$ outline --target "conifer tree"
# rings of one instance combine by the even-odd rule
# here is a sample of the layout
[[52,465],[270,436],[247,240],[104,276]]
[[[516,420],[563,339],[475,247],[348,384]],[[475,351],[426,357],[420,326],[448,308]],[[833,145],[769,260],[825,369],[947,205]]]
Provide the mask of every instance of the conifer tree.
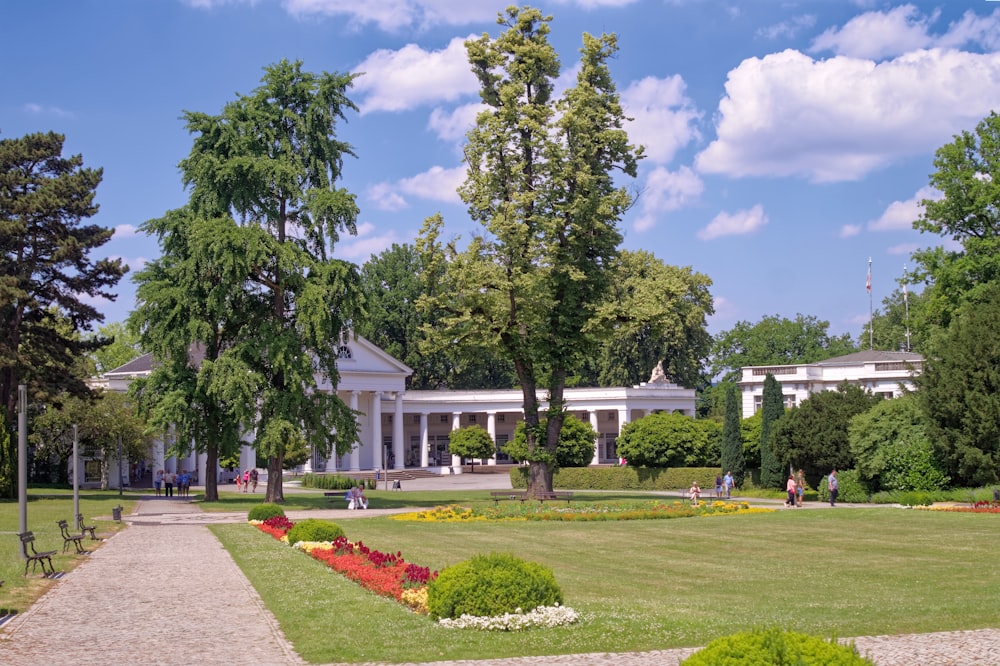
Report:
[[727,389],[725,405],[725,417],[723,425],[721,452],[721,465],[723,473],[731,470],[736,487],[742,487],[745,476],[745,462],[740,425],[740,411],[738,386],[731,383]]
[[774,454],[771,442],[771,437],[775,423],[784,414],[784,407],[780,383],[769,373],[765,378],[763,390],[760,450],[760,483],[764,488],[784,487],[784,477],[781,463]]

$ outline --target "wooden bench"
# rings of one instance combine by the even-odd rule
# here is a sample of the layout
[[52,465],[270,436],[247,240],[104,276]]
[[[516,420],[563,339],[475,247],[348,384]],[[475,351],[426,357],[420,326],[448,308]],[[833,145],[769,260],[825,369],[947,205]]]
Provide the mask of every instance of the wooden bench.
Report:
[[[28,564],[32,565],[33,574],[37,565],[41,564],[44,576],[54,575],[54,568],[50,558],[58,552],[56,550],[37,552],[34,545],[35,539],[33,532],[28,531],[23,533],[18,533],[21,543],[22,553],[25,559],[25,567],[24,576],[27,575]],[[46,570],[46,561],[48,564],[48,570]]]
[[82,554],[87,552],[82,546],[83,533],[70,533],[68,526],[68,522],[65,520],[60,520],[56,522],[59,525],[64,542],[63,551],[65,553],[71,543],[74,545],[77,553]]
[[501,500],[519,500],[523,503],[528,498],[527,491],[502,490],[504,491],[490,491],[491,498],[497,506]]
[[571,501],[573,492],[567,491],[552,491],[550,492],[539,492],[534,494],[532,497],[542,503],[553,500],[565,500],[567,504]]
[[334,502],[338,497],[347,502],[347,508],[351,510],[359,508],[367,509],[367,497],[363,501],[347,496],[351,492],[350,491],[340,491],[324,492],[324,496],[328,497],[330,502]]
[[92,540],[101,540],[95,535],[96,525],[88,526],[86,525],[82,514],[77,514],[76,519],[77,529],[83,534],[89,533]]

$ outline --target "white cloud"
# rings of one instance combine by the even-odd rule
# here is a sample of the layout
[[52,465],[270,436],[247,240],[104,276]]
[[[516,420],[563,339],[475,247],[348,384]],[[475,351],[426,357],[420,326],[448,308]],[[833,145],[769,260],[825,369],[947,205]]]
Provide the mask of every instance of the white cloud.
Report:
[[674,173],[662,167],[658,167],[649,174],[639,200],[642,212],[634,227],[638,231],[642,232],[654,227],[660,214],[680,209],[698,199],[704,190],[704,182],[686,165]]
[[138,233],[138,228],[130,224],[122,224],[116,226],[114,230],[113,239],[118,239],[132,237],[136,236]]
[[35,103],[26,103],[23,108],[28,114],[70,118],[74,115],[72,112],[53,106],[47,106]]
[[399,187],[405,193],[424,199],[450,203],[462,203],[456,190],[464,181],[467,169],[463,165],[451,169],[435,166],[424,172],[413,177],[399,181]]
[[878,219],[870,221],[866,227],[871,231],[906,230],[912,229],[912,223],[924,213],[920,202],[927,199],[936,200],[941,199],[942,193],[928,186],[922,188],[911,198],[905,201],[895,201],[890,204]]
[[367,189],[366,194],[369,200],[373,201],[377,209],[392,212],[402,210],[408,207],[408,203],[401,195],[397,193],[393,185],[383,182],[371,186]]
[[756,231],[769,222],[761,205],[757,204],[748,210],[742,210],[732,214],[723,212],[718,214],[706,227],[698,232],[697,237],[702,240],[708,240],[731,235],[746,235]]
[[959,131],[972,127],[990,112],[1000,95],[1000,53],[981,54],[939,49],[917,51],[883,63],[844,57],[817,61],[793,49],[746,60],[728,74],[725,97],[720,101],[717,125],[717,138],[694,161],[701,172],[743,176],[804,176],[816,182],[855,180],[902,157],[931,152]]
[[586,9],[595,9],[605,7],[609,7],[613,8],[624,7],[633,4],[639,0],[554,0],[558,4],[565,4],[574,5]]
[[836,54],[853,57],[877,59],[896,56],[914,50],[938,47],[959,48],[968,45],[977,45],[987,50],[995,50],[1000,44],[1000,9],[987,16],[980,16],[971,10],[965,12],[961,19],[950,24],[945,32],[932,35],[931,28],[940,18],[940,10],[925,14],[912,4],[904,4],[883,12],[875,11],[862,14],[853,18],[842,27],[828,29],[814,40],[810,52],[830,51]]
[[686,84],[681,76],[676,75],[663,79],[648,77],[630,84],[621,94],[621,103],[626,115],[635,119],[626,125],[630,140],[634,143],[645,146],[647,157],[655,163],[663,164],[671,161],[678,150],[699,136],[694,124],[701,116],[685,93]]
[[862,229],[862,225],[846,224],[841,227],[839,234],[839,238],[849,238],[858,235]]
[[374,202],[377,209],[389,211],[398,211],[407,208],[409,204],[404,195],[409,195],[422,199],[460,205],[461,200],[457,193],[457,189],[465,179],[466,171],[464,165],[451,169],[435,166],[420,174],[391,183],[384,182],[373,185],[366,190],[367,197]]
[[811,28],[816,24],[816,16],[807,14],[794,17],[785,21],[764,28],[758,29],[757,35],[765,39],[792,38],[799,34],[803,30]]
[[362,222],[358,227],[358,236],[343,237],[336,247],[334,253],[337,258],[365,262],[371,257],[389,248],[395,243],[401,242],[395,231],[390,230],[383,234],[374,234],[375,226],[369,222]]
[[904,255],[908,256],[920,248],[920,245],[916,243],[904,243],[887,248],[887,253],[891,255]]
[[438,25],[463,25],[495,18],[502,6],[480,1],[455,0],[283,0],[283,7],[292,15],[298,17],[317,16],[346,17],[351,28],[358,29],[373,22],[380,30],[393,32],[412,27],[423,29]]
[[464,104],[450,111],[439,108],[435,108],[431,113],[427,126],[442,140],[452,142],[457,142],[462,140],[467,132],[474,127],[477,115],[485,109],[485,105],[478,103]]
[[354,80],[354,89],[365,97],[359,106],[362,115],[373,111],[404,111],[421,105],[444,101],[453,101],[464,96],[475,94],[479,89],[477,80],[470,69],[464,44],[466,38],[456,37],[451,40],[445,49],[437,51],[427,51],[415,44],[409,44],[396,51],[382,49],[374,52],[355,68],[353,72],[365,74]]
[[830,28],[815,39],[810,50],[816,52],[829,50],[837,54],[860,58],[878,58],[895,55],[930,46],[932,39],[928,33],[929,25],[939,17],[939,11],[925,17],[914,5],[906,4],[894,8],[886,12],[868,12],[852,18],[841,28]]

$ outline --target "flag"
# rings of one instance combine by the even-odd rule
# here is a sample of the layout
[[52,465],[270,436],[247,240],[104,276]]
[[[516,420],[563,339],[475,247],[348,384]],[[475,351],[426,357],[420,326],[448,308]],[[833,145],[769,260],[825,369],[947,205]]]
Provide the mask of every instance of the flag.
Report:
[[903,294],[904,304],[908,304],[908,293],[906,284],[904,281],[903,288]]
[[866,283],[866,289],[870,294],[871,290],[871,265],[869,262],[869,264]]

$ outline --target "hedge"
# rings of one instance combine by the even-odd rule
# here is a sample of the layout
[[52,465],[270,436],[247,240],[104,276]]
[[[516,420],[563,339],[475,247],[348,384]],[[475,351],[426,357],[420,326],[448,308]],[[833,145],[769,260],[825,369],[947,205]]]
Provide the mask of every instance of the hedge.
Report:
[[[626,466],[622,467],[597,467],[563,468],[557,469],[553,476],[553,489],[600,490],[652,490],[671,491],[690,488],[693,481],[697,481],[703,493],[710,494],[714,492],[715,479],[720,473],[719,468],[645,468]],[[520,466],[511,469],[510,474],[512,488],[527,488],[528,466]]]

